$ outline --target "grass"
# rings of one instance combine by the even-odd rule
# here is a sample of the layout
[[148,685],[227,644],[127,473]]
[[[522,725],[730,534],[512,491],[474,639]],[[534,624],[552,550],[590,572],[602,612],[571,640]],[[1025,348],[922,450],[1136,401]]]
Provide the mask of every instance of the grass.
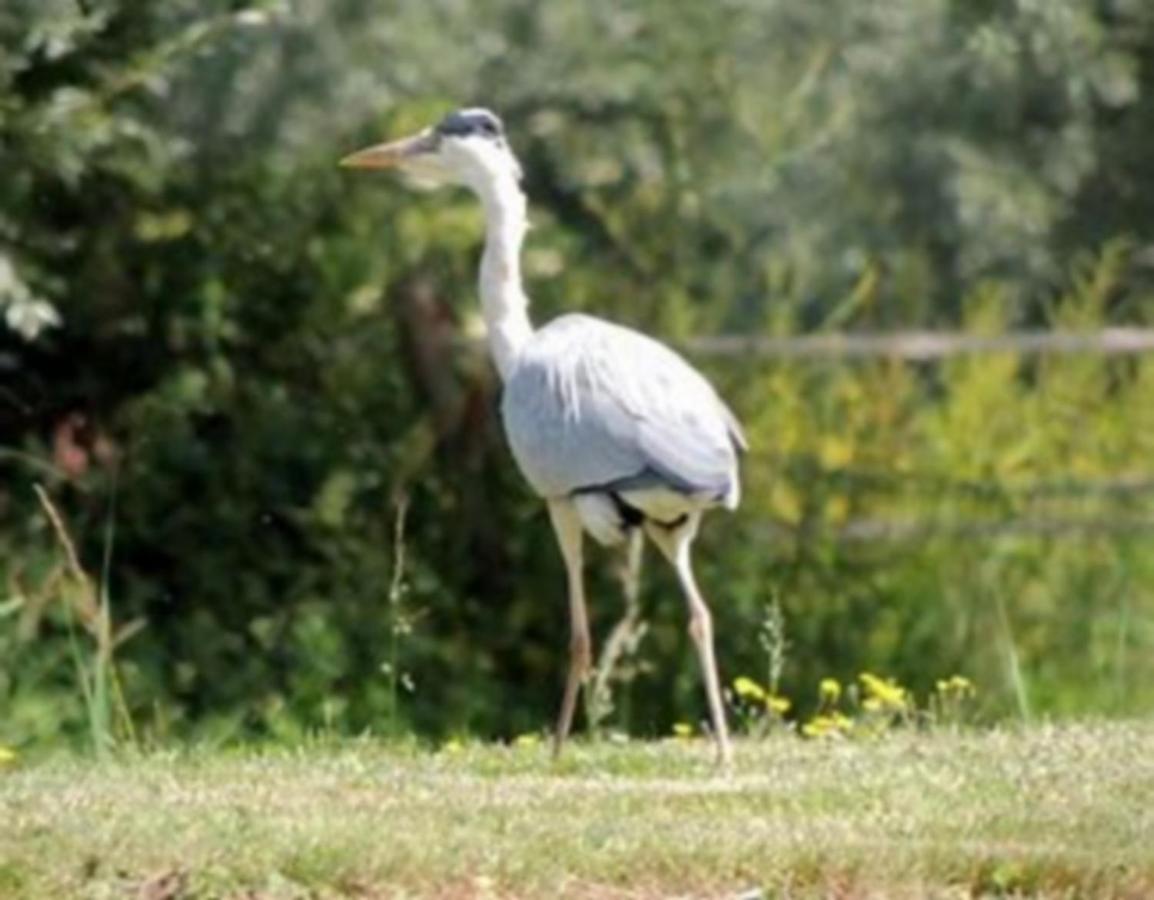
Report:
[[325,743],[294,750],[188,751],[109,761],[61,758],[0,770],[0,897],[238,898],[373,897],[703,897],[774,896],[901,897],[995,895],[1154,897],[1154,723],[1116,723],[954,734],[899,732],[864,741],[805,741],[786,734],[740,745],[735,770],[728,776],[715,773],[704,741],[577,745],[556,765],[543,747],[476,745],[442,753],[370,741]]

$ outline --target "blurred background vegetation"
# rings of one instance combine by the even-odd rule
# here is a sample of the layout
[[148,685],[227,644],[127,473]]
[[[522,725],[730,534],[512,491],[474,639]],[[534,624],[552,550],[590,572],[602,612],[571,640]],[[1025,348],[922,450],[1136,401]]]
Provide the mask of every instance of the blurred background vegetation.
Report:
[[[456,105],[484,104],[501,112],[525,166],[534,224],[524,262],[537,319],[585,308],[679,342],[700,335],[779,336],[921,328],[972,333],[1151,325],[1154,317],[1154,8],[1145,0],[838,0],[381,2],[304,0],[249,5],[221,0],[6,0],[0,17],[0,743],[34,747],[85,739],[95,697],[112,696],[110,720],[147,738],[290,738],[314,730],[506,736],[541,727],[555,712],[567,641],[562,569],[543,509],[516,474],[496,422],[497,386],[484,356],[466,339],[478,333],[474,280],[482,221],[464,193],[412,194],[390,178],[350,177],[335,161],[364,142],[425,125]],[[699,549],[701,580],[716,609],[723,674],[765,676],[762,624],[780,608],[788,642],[781,686],[801,713],[816,702],[816,679],[878,670],[922,691],[954,671],[975,679],[986,717],[1154,711],[1154,357],[993,353],[931,362],[694,353],[746,421],[752,445],[743,510],[711,519]],[[701,689],[673,580],[647,562],[639,606],[645,629],[620,665],[606,725],[647,736],[702,713]],[[591,570],[597,633],[602,637],[624,610],[615,558],[603,555]]]

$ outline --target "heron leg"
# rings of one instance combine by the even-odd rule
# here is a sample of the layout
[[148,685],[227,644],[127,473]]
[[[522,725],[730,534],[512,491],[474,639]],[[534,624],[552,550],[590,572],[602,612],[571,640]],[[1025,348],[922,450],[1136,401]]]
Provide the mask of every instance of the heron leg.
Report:
[[712,615],[697,586],[691,565],[691,548],[700,520],[700,513],[690,515],[684,523],[672,528],[648,522],[646,528],[651,538],[675,569],[689,609],[690,619],[689,630],[696,647],[704,679],[718,761],[721,765],[728,765],[732,759],[732,752],[722,698],[714,650]]
[[583,583],[583,537],[582,524],[573,503],[566,499],[549,500],[549,510],[552,523],[567,570],[571,629],[569,653],[569,666],[564,695],[554,738],[553,752],[555,757],[559,754],[571,727],[578,693],[591,668],[592,648]]

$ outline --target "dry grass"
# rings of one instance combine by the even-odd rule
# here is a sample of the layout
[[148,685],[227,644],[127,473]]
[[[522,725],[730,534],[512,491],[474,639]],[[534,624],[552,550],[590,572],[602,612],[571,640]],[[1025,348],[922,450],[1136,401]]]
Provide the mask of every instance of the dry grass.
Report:
[[1070,726],[972,734],[898,734],[863,742],[806,742],[787,735],[740,746],[736,771],[726,778],[713,772],[703,742],[578,746],[559,765],[550,763],[545,749],[473,746],[456,753],[434,753],[370,742],[323,744],[294,751],[192,752],[105,763],[60,759],[0,772],[0,897],[279,898],[330,897],[667,897],[806,896],[963,897],[983,894],[1154,897],[1154,723]]

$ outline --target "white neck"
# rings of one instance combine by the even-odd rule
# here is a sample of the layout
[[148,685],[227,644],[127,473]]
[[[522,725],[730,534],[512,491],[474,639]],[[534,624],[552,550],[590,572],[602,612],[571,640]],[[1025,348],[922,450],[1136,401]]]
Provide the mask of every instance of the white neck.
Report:
[[480,293],[491,353],[502,380],[506,379],[513,367],[517,355],[532,335],[532,327],[528,315],[528,300],[521,284],[520,251],[527,225],[525,197],[513,173],[503,172],[478,184],[474,188],[480,199],[486,216],[486,240],[480,270]]

